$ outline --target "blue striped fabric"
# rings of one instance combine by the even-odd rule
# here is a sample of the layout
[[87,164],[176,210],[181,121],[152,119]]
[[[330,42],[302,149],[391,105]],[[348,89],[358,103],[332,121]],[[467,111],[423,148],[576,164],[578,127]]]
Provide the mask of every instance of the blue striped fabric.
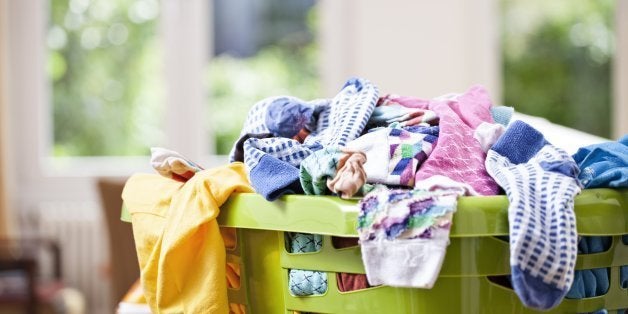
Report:
[[[295,140],[281,137],[261,139],[251,138],[244,142],[244,160],[248,170],[253,187],[258,191],[263,186],[263,190],[271,192],[271,196],[282,194],[268,186],[269,182],[280,182],[293,181],[294,178],[283,180],[269,180],[269,176],[276,176],[282,174],[277,172],[255,171],[256,175],[252,177],[253,169],[260,166],[260,162],[265,155],[271,156],[294,167],[299,168],[301,161],[320,148],[333,146],[340,147],[345,146],[347,142],[360,136],[377,102],[379,95],[378,88],[367,80],[361,79],[350,79],[340,92],[330,101],[319,100],[313,101],[316,123],[316,127],[305,140],[303,144]],[[274,97],[266,99],[254,105],[249,114],[242,134],[268,132],[268,128],[265,124],[266,111],[272,101],[283,101],[287,99]],[[269,166],[268,171],[273,171]],[[272,167],[277,168],[276,163]]]
[[331,146],[344,147],[346,143],[360,136],[374,109],[379,96],[379,92],[377,87],[369,81],[364,79],[349,79],[340,93],[332,99],[330,107],[326,108],[320,115],[317,127],[305,140],[303,144],[310,145],[319,145],[325,147]]
[[[319,112],[323,111],[330,106],[330,100],[324,99],[318,99],[307,102],[297,98],[289,96],[276,96],[272,97],[269,97],[257,102],[250,108],[243,127],[240,133],[240,138],[247,134],[254,134],[271,133],[266,123],[267,111],[271,104],[278,102],[282,102],[284,103],[289,101],[296,102],[305,103],[313,107],[315,112]],[[234,161],[235,144],[230,153],[230,162]]]
[[257,166],[260,159],[266,154],[268,154],[276,158],[289,164],[294,167],[298,168],[302,160],[309,156],[313,151],[306,146],[301,144],[297,141],[292,139],[275,137],[277,138],[267,138],[263,139],[251,138],[244,143],[245,159],[245,163],[249,171]]
[[[577,234],[574,210],[574,196],[580,192],[580,186],[574,177],[544,166],[548,164],[563,163],[561,164],[576,163],[565,151],[550,144],[531,127],[517,120],[496,143],[500,150],[514,156],[505,156],[492,149],[487,154],[486,165],[487,171],[505,191],[510,202],[508,212],[510,236],[510,260],[514,289],[524,304],[532,308],[544,310],[554,307],[560,303],[572,284],[577,253]],[[537,137],[537,143],[529,143],[531,137]],[[522,156],[533,156],[527,160],[518,160]],[[529,151],[531,147],[536,147],[534,152]]]

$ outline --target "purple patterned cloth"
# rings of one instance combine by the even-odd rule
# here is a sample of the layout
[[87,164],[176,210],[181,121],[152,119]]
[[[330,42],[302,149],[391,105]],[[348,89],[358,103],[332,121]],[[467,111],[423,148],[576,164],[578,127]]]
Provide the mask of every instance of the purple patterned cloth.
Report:
[[367,182],[391,185],[413,187],[415,182],[415,173],[420,166],[429,156],[438,138],[438,126],[430,127],[411,127],[401,128],[394,124],[390,127],[376,129],[346,144],[348,149],[365,152],[367,162],[363,165],[367,175]]
[[431,288],[438,276],[449,242],[449,232],[459,196],[467,194],[477,194],[469,185],[456,182],[441,176],[434,176],[417,184],[421,187],[410,190],[400,189],[389,189],[382,185],[378,185],[359,202],[358,230],[363,260],[369,284],[373,285],[382,284],[401,287]]
[[495,195],[499,193],[499,187],[493,179],[487,172],[484,163],[486,155],[479,143],[473,136],[476,128],[483,122],[493,123],[494,121],[491,115],[492,104],[487,92],[483,87],[476,86],[459,95],[454,94],[431,100],[425,100],[409,97],[392,97],[390,101],[398,102],[408,107],[430,109],[438,114],[440,131],[438,142],[430,155],[417,172],[415,183],[435,175],[444,175],[456,181],[469,184],[481,195]]

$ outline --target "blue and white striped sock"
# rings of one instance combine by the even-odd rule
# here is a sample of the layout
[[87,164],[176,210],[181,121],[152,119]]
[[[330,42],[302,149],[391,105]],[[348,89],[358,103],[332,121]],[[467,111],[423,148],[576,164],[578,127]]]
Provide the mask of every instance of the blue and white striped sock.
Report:
[[[279,137],[259,139],[255,138],[249,138],[243,143],[244,158],[252,185],[256,191],[271,202],[285,193],[302,193],[299,178],[299,167],[301,162],[313,152],[324,147],[341,147],[360,136],[374,108],[379,96],[379,92],[376,86],[366,79],[354,78],[348,80],[338,94],[332,99],[328,106],[326,101],[318,100],[302,105],[312,107],[314,111],[319,113],[311,123],[316,125],[316,129],[310,124],[311,132],[302,144],[295,140],[288,138]],[[298,102],[298,99],[283,97],[269,99],[256,104],[250,111],[244,128],[254,133],[269,132],[267,110],[283,106],[288,102]],[[233,160],[235,148],[231,155]]]
[[572,284],[577,253],[577,236],[575,215],[573,208],[575,195],[580,192],[580,186],[576,178],[579,171],[574,161],[565,151],[552,145],[544,139],[543,135],[522,121],[515,121],[487,154],[486,165],[487,171],[506,192],[510,203],[508,211],[510,238],[510,259],[513,287],[523,304],[532,308],[543,310],[552,308],[560,303]]
[[311,147],[319,146],[326,147],[332,146],[343,147],[349,142],[359,137],[362,133],[374,109],[379,98],[379,90],[375,85],[366,79],[358,78],[352,78],[347,80],[340,92],[331,100],[331,104],[327,107],[319,114],[315,129],[311,130],[313,132],[305,139],[304,144]]
[[266,200],[273,201],[284,194],[298,194],[303,193],[300,183],[299,176],[299,166],[301,162],[313,152],[310,149],[294,140],[286,138],[275,137],[262,139],[252,138],[247,139],[243,145],[244,151],[244,160],[249,172],[249,179],[256,192],[262,195]]

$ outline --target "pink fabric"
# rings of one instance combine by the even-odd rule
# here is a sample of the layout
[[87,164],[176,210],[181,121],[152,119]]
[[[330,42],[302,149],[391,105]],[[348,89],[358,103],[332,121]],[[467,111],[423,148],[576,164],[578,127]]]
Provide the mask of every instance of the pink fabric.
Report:
[[397,103],[405,107],[412,108],[429,109],[429,100],[425,100],[412,97],[401,96],[393,95],[387,95],[381,98],[380,101],[385,101],[389,100]]
[[428,101],[409,97],[400,97],[392,100],[411,107],[422,108],[427,105],[427,109],[434,111],[439,116],[440,124],[439,138],[431,154],[416,173],[415,182],[426,179],[435,175],[443,175],[459,182],[468,184],[476,190],[480,195],[495,195],[499,193],[499,187],[486,171],[484,163],[486,158],[486,154],[479,143],[474,137],[474,130],[483,122],[494,123],[490,112],[491,102],[486,90],[480,86],[474,86],[465,93],[451,99],[437,100]]

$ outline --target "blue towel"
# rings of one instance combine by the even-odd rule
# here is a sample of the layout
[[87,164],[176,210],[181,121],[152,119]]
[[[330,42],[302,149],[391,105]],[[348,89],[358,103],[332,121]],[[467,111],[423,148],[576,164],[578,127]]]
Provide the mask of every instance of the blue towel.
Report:
[[[607,293],[609,286],[609,273],[607,268],[599,268],[595,269],[576,270],[574,273],[574,281],[566,297],[570,299],[578,299],[599,296]],[[578,244],[578,254],[588,254],[604,252],[610,248],[612,238],[608,236],[596,236],[592,237],[582,237]]]
[[581,170],[579,179],[585,188],[608,187],[628,187],[628,135],[624,135],[618,142],[608,142],[587,146],[579,149],[573,157]]
[[269,155],[264,155],[259,159],[257,167],[251,169],[249,174],[251,183],[255,190],[268,201],[273,201],[284,194],[304,194],[300,182],[298,169],[289,164]]
[[[585,188],[607,187],[618,188],[623,188],[628,187],[628,135],[624,135],[621,139],[616,142],[609,142],[587,146],[579,149],[573,157],[581,170],[578,178]],[[623,289],[628,288],[628,266],[622,266],[620,269],[620,284]],[[585,246],[594,245],[588,248],[590,253],[596,253],[590,249],[595,249],[599,243],[592,243],[584,242]],[[622,240],[623,244],[628,244],[628,235],[623,235]],[[573,296],[579,296],[582,294],[574,292]],[[579,276],[577,270],[574,276]],[[577,286],[576,290],[582,292]]]

